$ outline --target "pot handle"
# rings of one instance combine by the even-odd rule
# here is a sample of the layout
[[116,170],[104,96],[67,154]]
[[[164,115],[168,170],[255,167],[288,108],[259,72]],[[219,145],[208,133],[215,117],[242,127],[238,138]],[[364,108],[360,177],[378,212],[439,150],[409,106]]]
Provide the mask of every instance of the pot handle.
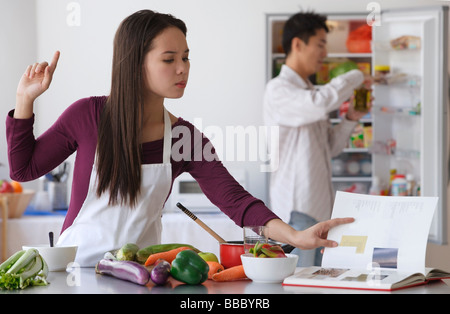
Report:
[[293,249],[294,251],[295,247],[289,244],[284,244],[286,245],[282,245],[282,248],[285,253],[291,253]]

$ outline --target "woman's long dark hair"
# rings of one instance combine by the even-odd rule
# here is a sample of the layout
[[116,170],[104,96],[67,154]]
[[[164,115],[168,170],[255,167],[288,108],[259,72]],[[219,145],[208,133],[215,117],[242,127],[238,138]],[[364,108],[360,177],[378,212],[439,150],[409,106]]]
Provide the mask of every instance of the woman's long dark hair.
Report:
[[177,27],[186,35],[187,30],[184,22],[168,14],[162,14],[148,10],[141,10],[131,15],[122,21],[115,35],[113,55],[111,91],[101,116],[98,131],[97,155],[96,164],[98,175],[97,196],[106,192],[110,192],[109,205],[127,204],[134,208],[140,192],[141,178],[141,131],[143,123],[143,115],[144,109],[143,98],[145,86],[144,73],[144,62],[145,56],[152,48],[152,43],[155,37],[168,27]]

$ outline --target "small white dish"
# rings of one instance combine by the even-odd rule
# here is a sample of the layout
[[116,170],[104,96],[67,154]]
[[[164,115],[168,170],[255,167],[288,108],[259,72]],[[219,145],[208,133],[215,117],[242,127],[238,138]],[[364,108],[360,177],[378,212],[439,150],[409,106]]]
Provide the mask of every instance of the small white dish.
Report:
[[259,258],[247,253],[240,255],[246,276],[256,283],[281,283],[287,277],[294,274],[298,259],[298,255],[292,254],[286,254],[286,257],[274,258]]
[[32,245],[22,246],[22,249],[25,250],[32,248],[34,248],[38,250],[40,254],[46,262],[50,271],[65,271],[68,265],[75,260],[75,258],[78,246],[57,246],[51,247],[47,244],[39,244],[37,245]]

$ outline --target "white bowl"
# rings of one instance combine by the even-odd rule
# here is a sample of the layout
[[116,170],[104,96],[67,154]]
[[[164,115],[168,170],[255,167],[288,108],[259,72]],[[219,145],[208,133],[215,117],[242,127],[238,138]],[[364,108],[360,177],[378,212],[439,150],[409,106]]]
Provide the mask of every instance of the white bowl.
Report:
[[65,271],[69,263],[74,262],[78,246],[70,246],[58,247],[60,246],[51,247],[48,245],[43,244],[41,245],[36,245],[22,246],[22,249],[25,250],[32,248],[34,248],[38,250],[40,254],[46,262],[50,271]]
[[287,277],[294,274],[298,259],[298,255],[292,254],[286,254],[287,258],[259,258],[247,253],[240,255],[246,276],[255,282],[262,283],[280,283]]

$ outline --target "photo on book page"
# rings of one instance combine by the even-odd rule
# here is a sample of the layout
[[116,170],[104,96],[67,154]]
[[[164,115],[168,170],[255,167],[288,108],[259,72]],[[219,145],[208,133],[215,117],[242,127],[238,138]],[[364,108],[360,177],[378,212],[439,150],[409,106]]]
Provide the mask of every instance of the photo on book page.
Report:
[[382,268],[403,271],[424,272],[426,248],[431,223],[438,201],[438,197],[404,197],[378,196],[341,192],[337,192],[332,214],[332,218],[345,217],[355,217],[355,222],[335,227],[329,231],[328,238],[338,242],[339,246],[335,248],[325,248],[322,261],[322,267],[327,268],[360,269]]

